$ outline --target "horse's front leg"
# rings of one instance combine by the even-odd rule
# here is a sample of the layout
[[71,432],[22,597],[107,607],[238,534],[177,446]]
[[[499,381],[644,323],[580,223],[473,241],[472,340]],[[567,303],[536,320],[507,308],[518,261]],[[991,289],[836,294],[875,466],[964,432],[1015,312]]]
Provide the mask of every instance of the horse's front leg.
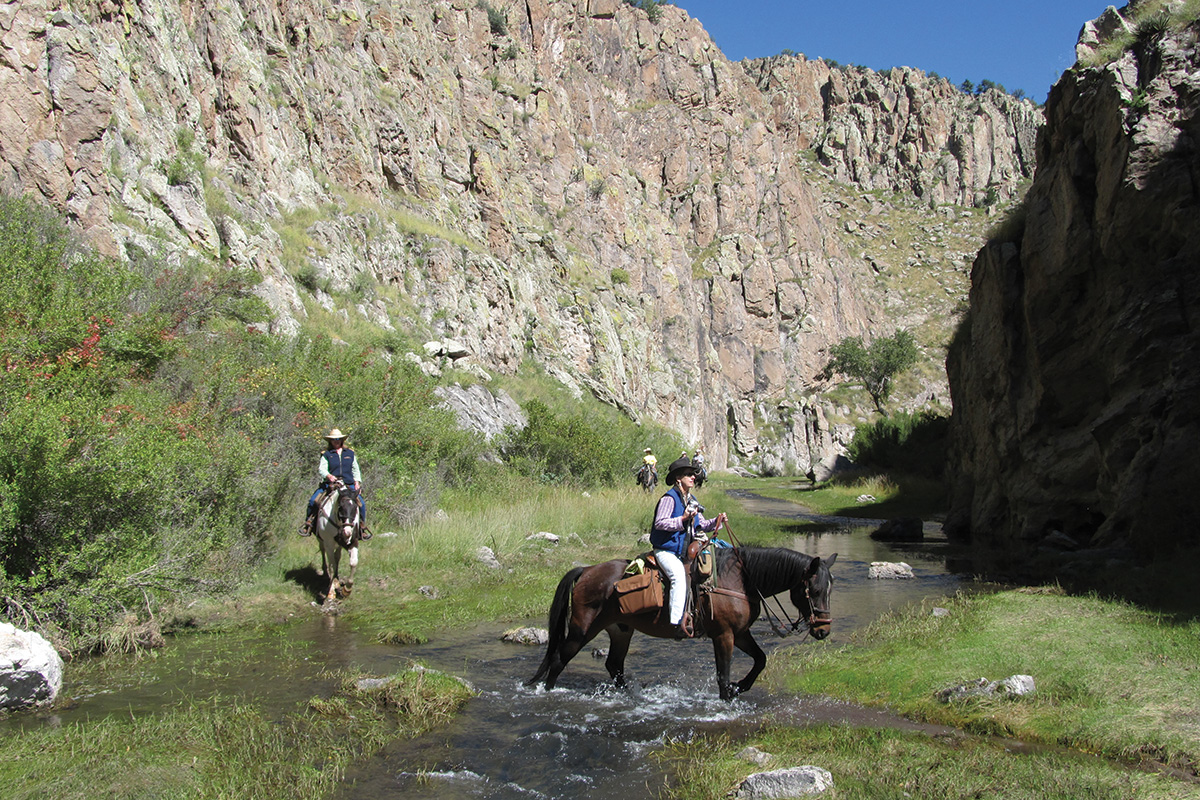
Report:
[[712,635],[716,666],[718,689],[722,700],[731,701],[738,695],[738,688],[730,682],[730,672],[734,639],[733,631],[725,630]]
[[349,549],[349,564],[350,568],[349,575],[346,580],[342,582],[345,589],[345,595],[349,595],[354,584],[354,578],[358,562],[359,549],[356,544]]
[[742,680],[736,683],[734,687],[739,694],[748,691],[753,685],[755,681],[766,665],[766,654],[757,643],[748,628],[735,637],[734,642],[737,647],[753,659],[753,666]]
[[325,599],[336,600],[339,583],[340,550],[335,543],[333,551],[329,556],[328,561],[327,574],[329,578],[329,583]]
[[624,670],[624,664],[630,645],[634,629],[629,626],[621,624],[614,624],[607,628],[610,638],[610,646],[605,665],[616,687],[622,687],[626,685]]

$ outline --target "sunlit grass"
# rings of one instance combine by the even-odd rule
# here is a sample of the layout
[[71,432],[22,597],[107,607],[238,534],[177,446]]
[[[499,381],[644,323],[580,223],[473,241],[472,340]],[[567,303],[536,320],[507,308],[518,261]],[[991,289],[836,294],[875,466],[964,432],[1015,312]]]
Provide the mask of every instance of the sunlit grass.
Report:
[[[860,633],[844,648],[801,648],[770,664],[768,673],[796,691],[827,694],[870,705],[885,705],[909,716],[981,732],[1064,746],[1117,758],[1151,757],[1193,771],[1200,763],[1200,647],[1200,623],[1194,619],[1179,621],[1122,603],[1066,595],[1053,591],[1011,591],[946,600],[947,616],[933,616],[928,605],[888,615]],[[994,681],[1015,674],[1033,675],[1038,687],[1035,695],[1009,700],[985,699],[943,703],[934,698],[938,690],[985,676]]]
[[[668,765],[676,768],[676,778],[666,796],[685,800],[721,800],[751,773],[800,765],[816,765],[831,772],[834,788],[832,795],[842,800],[865,798],[920,798],[927,800],[970,798],[1003,798],[1007,800],[1125,800],[1132,797],[1171,800],[1200,797],[1200,787],[1159,775],[1126,770],[1097,759],[1052,749],[1016,753],[1001,742],[974,738],[944,738],[896,730],[825,726],[797,727],[772,727],[747,739],[705,737],[669,747],[660,757]],[[748,745],[774,756],[771,763],[762,768],[737,756]]]
[[344,776],[347,765],[376,751],[393,738],[414,736],[448,720],[471,694],[463,685],[446,674],[408,670],[370,689],[360,689],[351,675],[331,697],[313,698],[309,705],[279,719],[269,717],[252,705],[220,698],[182,706],[165,714],[108,718],[58,727],[42,726],[0,739],[0,783],[6,800],[49,798],[68,800],[102,797],[141,798],[254,798],[266,800],[329,796]]
[[713,487],[723,489],[744,489],[762,496],[792,502],[813,513],[869,519],[891,519],[911,516],[929,520],[939,519],[945,513],[945,486],[942,480],[913,475],[870,472],[859,472],[836,476],[833,480],[814,485],[803,477],[782,477],[774,479],[744,478],[723,474],[716,477]]

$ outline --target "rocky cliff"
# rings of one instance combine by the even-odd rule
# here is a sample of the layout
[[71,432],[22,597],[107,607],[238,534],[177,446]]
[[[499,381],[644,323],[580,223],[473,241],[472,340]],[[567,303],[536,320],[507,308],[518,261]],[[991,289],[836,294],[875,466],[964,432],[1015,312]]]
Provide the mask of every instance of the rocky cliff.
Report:
[[[217,259],[258,270],[280,333],[294,333],[305,319],[399,330],[415,340],[455,341],[434,355],[487,377],[533,358],[575,391],[589,391],[635,416],[662,422],[706,449],[713,465],[803,471],[833,447],[827,410],[813,381],[828,344],[850,334],[890,334],[898,324],[929,329],[921,341],[935,357],[963,282],[957,253],[975,249],[985,216],[964,207],[1002,201],[1020,192],[1039,111],[994,92],[971,98],[914,70],[839,70],[795,56],[732,65],[685,12],[665,5],[658,21],[618,0],[434,0],[213,2],[209,0],[108,0],[67,9],[46,0],[0,4],[0,189],[38,195],[68,214],[101,250],[123,259]],[[896,275],[925,272],[939,300],[910,304]],[[885,219],[888,207],[907,204],[930,217],[917,231],[900,233]],[[945,393],[936,374],[917,388],[909,402]],[[860,203],[870,215],[845,218]]]
[[1113,555],[1142,562],[1200,542],[1197,531],[1200,432],[1200,196],[1200,55],[1197,22],[1166,12],[1137,25],[1111,8],[1104,18],[1085,27],[1079,50],[1080,62],[1050,91],[1045,128],[1038,142],[1036,178],[1006,235],[986,245],[973,266],[969,314],[947,362],[953,396],[952,511],[946,530],[996,552],[998,563],[1025,574],[1037,567],[1059,575],[1086,575]]

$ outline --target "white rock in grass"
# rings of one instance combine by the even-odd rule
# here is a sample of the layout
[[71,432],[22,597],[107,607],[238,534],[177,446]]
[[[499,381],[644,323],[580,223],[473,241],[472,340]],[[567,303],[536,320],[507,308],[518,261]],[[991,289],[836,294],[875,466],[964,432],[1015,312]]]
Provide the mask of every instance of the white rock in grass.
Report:
[[480,546],[476,553],[477,560],[486,566],[491,569],[501,569],[502,566],[498,560],[494,552],[491,548],[484,546]]
[[791,768],[753,774],[747,777],[740,785],[733,796],[741,800],[779,800],[809,795],[818,795],[834,787],[831,772],[816,766],[806,765]]
[[18,708],[49,704],[56,698],[62,686],[63,676],[63,662],[56,650],[46,639],[36,632],[23,631],[8,623],[0,623],[0,708]]

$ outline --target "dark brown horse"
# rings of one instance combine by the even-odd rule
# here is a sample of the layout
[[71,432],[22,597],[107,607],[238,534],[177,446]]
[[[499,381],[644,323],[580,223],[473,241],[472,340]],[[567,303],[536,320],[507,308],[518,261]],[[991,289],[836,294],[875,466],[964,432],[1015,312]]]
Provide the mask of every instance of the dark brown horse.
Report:
[[[829,571],[837,556],[822,559],[782,548],[737,548],[716,550],[715,590],[699,590],[694,624],[697,636],[704,635],[713,641],[720,698],[729,700],[750,689],[766,663],[766,656],[751,634],[750,625],[758,618],[765,598],[786,591],[801,616],[792,629],[804,623],[813,637],[822,640],[831,633],[830,598],[833,581]],[[605,666],[618,687],[624,684],[624,662],[635,630],[660,638],[675,638],[676,628],[668,623],[665,608],[627,616],[621,612],[613,585],[622,578],[629,561],[615,560],[588,567],[578,567],[567,573],[559,583],[549,614],[549,642],[544,660],[528,686],[542,681],[551,689],[562,671],[583,646],[605,630],[610,634],[610,647]],[[753,666],[743,679],[733,684],[729,678],[734,645],[753,658]]]

